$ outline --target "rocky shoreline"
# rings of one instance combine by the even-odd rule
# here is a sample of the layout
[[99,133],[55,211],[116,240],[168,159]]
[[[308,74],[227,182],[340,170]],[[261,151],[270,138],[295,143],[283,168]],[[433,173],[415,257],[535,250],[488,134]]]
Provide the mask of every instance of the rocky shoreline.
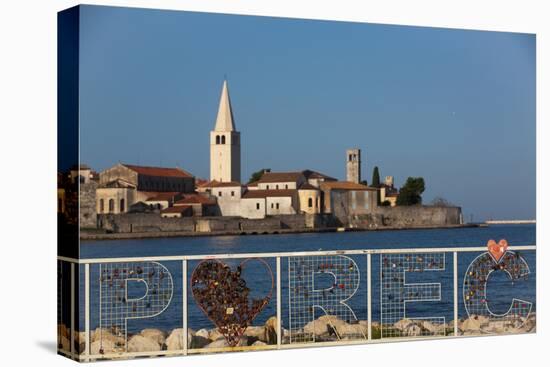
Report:
[[[325,315],[307,324],[299,331],[293,333],[293,342],[317,341],[358,340],[365,339],[368,333],[368,324],[365,319],[354,323],[348,323],[335,317]],[[503,321],[492,320],[484,316],[473,316],[458,321],[458,336],[504,335],[536,332],[536,316],[533,312],[529,317]],[[399,337],[452,336],[454,332],[454,320],[443,324],[437,324],[427,320],[418,320],[402,319],[392,325],[386,325],[382,331],[379,322],[372,321],[372,339],[380,339],[383,330],[385,336]],[[127,352],[135,352],[174,351],[183,349],[183,328],[178,328],[168,331],[150,328],[142,330],[136,334],[128,335]],[[272,315],[263,326],[249,326],[245,331],[237,347],[260,347],[277,344],[276,317]],[[91,339],[90,351],[92,355],[124,352],[125,341],[123,336],[117,335],[110,330],[97,328],[91,332]],[[229,345],[217,328],[195,330],[187,329],[188,349],[212,349],[229,348]],[[70,350],[70,330],[61,324],[58,333],[59,349],[66,351]],[[76,332],[75,347],[81,354],[84,350],[85,332]],[[282,328],[282,343],[286,344],[290,342],[289,330]]]
[[374,231],[390,231],[413,230],[440,229],[474,228],[480,226],[477,224],[463,224],[461,225],[418,226],[402,227],[404,226],[388,226],[368,228],[314,228],[292,229],[260,230],[234,231],[225,230],[223,231],[199,232],[179,231],[136,232],[126,233],[108,233],[99,231],[95,229],[91,230],[81,229],[80,234],[80,240],[89,241],[132,239],[162,238],[177,237],[201,237],[224,236],[255,235],[289,234],[341,232]]

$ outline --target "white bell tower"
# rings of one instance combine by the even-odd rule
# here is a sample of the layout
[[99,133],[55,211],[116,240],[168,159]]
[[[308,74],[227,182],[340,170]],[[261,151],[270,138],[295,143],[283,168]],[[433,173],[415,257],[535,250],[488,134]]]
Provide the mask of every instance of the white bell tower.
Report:
[[229,94],[227,81],[224,79],[220,100],[219,107],[214,130],[210,132],[210,181],[227,182],[233,181],[240,182],[241,159],[240,158],[240,132],[236,131]]

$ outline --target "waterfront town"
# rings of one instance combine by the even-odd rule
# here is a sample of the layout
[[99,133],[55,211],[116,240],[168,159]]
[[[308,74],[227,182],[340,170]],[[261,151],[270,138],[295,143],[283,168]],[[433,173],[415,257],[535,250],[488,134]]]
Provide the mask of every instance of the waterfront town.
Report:
[[[234,119],[227,81],[224,80],[214,129],[210,133],[210,179],[199,178],[181,167],[154,167],[123,163],[117,163],[99,173],[83,163],[76,165],[68,172],[58,174],[58,213],[65,218],[72,217],[66,213],[78,210],[79,229],[102,230],[112,233],[137,232],[203,232],[274,233],[284,229],[298,231],[305,229],[348,228],[373,229],[384,227],[439,227],[462,225],[461,208],[450,205],[425,206],[408,204],[422,204],[420,195],[424,190],[423,178],[414,202],[398,205],[399,197],[407,187],[396,189],[392,175],[381,180],[376,166],[370,186],[363,178],[361,149],[351,148],[342,153],[342,165],[345,170],[345,181],[311,169],[278,173],[265,168],[259,171],[246,183],[241,179],[241,138]],[[81,206],[72,208],[79,197]],[[406,184],[414,183],[415,178],[409,178]]]

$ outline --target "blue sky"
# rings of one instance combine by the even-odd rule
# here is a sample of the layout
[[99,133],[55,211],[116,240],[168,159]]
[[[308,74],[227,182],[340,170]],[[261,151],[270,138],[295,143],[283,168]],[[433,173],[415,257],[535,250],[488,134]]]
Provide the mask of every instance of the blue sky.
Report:
[[477,220],[492,218],[535,218],[535,35],[258,17],[85,6],[81,14],[80,79],[81,161],[100,171],[120,162],[148,165],[179,166],[202,178],[209,176],[209,132],[214,125],[223,77],[227,75],[236,123],[242,139],[242,176],[245,181],[253,171],[266,167],[279,170],[314,169],[341,179],[345,179],[345,148],[356,147],[362,148],[364,177],[370,182],[373,166],[378,165],[382,176],[393,175],[399,187],[409,176],[423,176],[426,181],[425,203],[439,195],[463,207],[464,214]]

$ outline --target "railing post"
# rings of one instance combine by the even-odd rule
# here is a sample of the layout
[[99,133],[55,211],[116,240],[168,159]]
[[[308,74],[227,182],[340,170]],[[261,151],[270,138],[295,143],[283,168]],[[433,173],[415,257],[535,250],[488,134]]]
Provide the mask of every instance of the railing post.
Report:
[[453,251],[453,276],[454,304],[454,336],[458,336],[458,255],[457,251]]
[[276,275],[277,289],[276,287],[277,295],[277,348],[280,349],[281,347],[282,336],[281,307],[281,260],[279,256],[276,259]]
[[372,271],[371,262],[371,254],[367,252],[367,314],[368,336],[368,341],[372,340],[372,303],[371,305],[372,299],[372,279],[371,275]]
[[70,306],[71,310],[70,321],[70,352],[73,359],[75,358],[75,263],[70,263],[70,288],[71,286],[70,293]]
[[[84,277],[85,287],[85,329],[85,351],[86,361],[90,361],[90,343],[91,339],[90,332],[90,273],[89,264],[85,264],[85,273]],[[80,339],[79,342],[80,344]]]
[[183,354],[186,355],[188,354],[188,323],[187,314],[188,314],[187,310],[188,306],[187,301],[188,303],[187,286],[187,260],[182,260],[182,290],[183,294],[182,309],[183,331]]

